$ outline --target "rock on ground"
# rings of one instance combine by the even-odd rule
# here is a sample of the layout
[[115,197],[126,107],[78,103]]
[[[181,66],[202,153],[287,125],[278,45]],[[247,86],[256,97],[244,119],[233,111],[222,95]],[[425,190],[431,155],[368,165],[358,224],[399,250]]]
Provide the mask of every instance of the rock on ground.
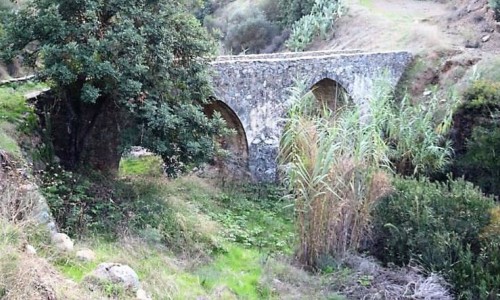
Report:
[[106,281],[121,285],[128,290],[136,291],[140,288],[140,284],[138,276],[134,270],[129,266],[116,263],[102,263],[86,278],[90,280],[95,279],[102,281]]
[[76,255],[76,258],[82,261],[89,262],[94,261],[95,259],[95,254],[92,250],[88,249],[84,249],[77,251],[75,257]]
[[55,247],[60,250],[66,252],[70,252],[72,251],[74,246],[73,242],[69,237],[69,236],[63,233],[56,233],[51,236],[51,240]]

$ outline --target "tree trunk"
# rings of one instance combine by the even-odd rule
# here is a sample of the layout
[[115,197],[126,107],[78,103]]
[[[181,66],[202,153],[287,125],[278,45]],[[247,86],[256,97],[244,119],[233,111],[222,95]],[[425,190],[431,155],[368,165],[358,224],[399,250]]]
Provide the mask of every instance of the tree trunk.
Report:
[[80,139],[78,142],[80,167],[88,167],[106,174],[115,175],[117,174],[121,157],[121,128],[125,123],[125,119],[119,108],[115,106],[113,101],[106,101],[97,112],[90,110],[90,114],[83,120],[86,124],[82,130]]
[[62,166],[68,170],[89,169],[116,176],[118,170],[121,153],[121,129],[125,124],[126,118],[121,110],[109,99],[100,98],[94,104],[87,104],[76,101],[71,101],[71,96],[64,100],[58,99],[52,94],[48,94],[37,100],[37,106],[44,130],[52,142],[55,154],[59,159]]

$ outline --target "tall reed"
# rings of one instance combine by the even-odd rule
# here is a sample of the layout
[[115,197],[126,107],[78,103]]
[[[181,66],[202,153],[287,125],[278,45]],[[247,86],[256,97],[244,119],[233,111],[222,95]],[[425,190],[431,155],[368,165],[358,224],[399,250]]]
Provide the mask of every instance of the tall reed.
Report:
[[386,173],[390,169],[387,155],[388,149],[381,136],[382,124],[377,117],[385,115],[378,104],[386,99],[372,99],[376,107],[371,110],[369,121],[362,121],[359,107],[352,106],[337,107],[335,113],[326,107],[314,109],[316,100],[310,91],[301,97],[302,87],[294,87],[292,91],[291,100],[295,103],[290,112],[288,122],[281,140],[280,162],[284,167],[287,183],[294,196],[300,244],[297,256],[302,263],[315,267],[323,255],[340,256],[350,250],[357,249],[370,233],[370,213],[375,202],[390,189],[389,178]]
[[[408,98],[396,104],[392,97],[390,86],[382,79],[375,83],[371,96],[366,103],[359,105],[348,103],[337,103],[331,106],[324,102],[322,108],[311,92],[305,93],[305,85],[300,83],[291,89],[290,100],[293,104],[289,112],[288,121],[282,136],[279,160],[285,174],[285,179],[295,203],[300,246],[298,250],[298,258],[304,264],[315,267],[323,255],[342,256],[348,251],[357,250],[370,236],[372,209],[377,201],[390,191],[391,173],[410,170],[410,175],[426,173],[441,169],[448,163],[452,152],[450,143],[445,139],[446,131],[450,128],[453,105],[444,106],[444,113],[440,110],[438,98],[433,98],[424,105],[412,105]],[[328,107],[336,107],[334,112]]]

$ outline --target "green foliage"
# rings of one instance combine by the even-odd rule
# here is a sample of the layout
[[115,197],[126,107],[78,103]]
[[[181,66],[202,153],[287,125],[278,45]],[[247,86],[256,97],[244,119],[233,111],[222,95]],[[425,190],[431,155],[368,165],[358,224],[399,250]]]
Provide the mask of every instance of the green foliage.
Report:
[[37,119],[32,107],[27,103],[24,94],[30,91],[40,89],[45,86],[42,84],[30,82],[22,84],[11,84],[0,86],[0,149],[8,152],[18,157],[22,156],[18,141],[16,141],[20,133],[31,133],[37,124]]
[[51,166],[42,175],[42,189],[56,222],[60,226],[61,230],[75,236],[80,236],[91,233],[100,233],[114,235],[126,224],[131,230],[138,231],[149,227],[158,228],[168,214],[166,205],[161,194],[161,187],[153,182],[139,182],[132,184],[125,181],[117,181],[97,175],[87,176],[66,171],[58,166]]
[[449,181],[445,183],[431,182],[427,178],[415,179],[395,178],[394,183],[395,192],[378,204],[374,213],[375,237],[375,255],[384,262],[404,265],[414,261],[423,266],[427,271],[440,272],[452,283],[456,295],[461,299],[486,299],[489,293],[498,288],[500,266],[498,236],[482,237],[481,234],[491,221],[489,212],[495,205],[493,199],[484,196],[479,189],[462,179]]
[[344,8],[342,0],[337,1],[321,0],[316,0],[309,14],[304,15],[293,24],[292,31],[290,36],[286,43],[286,46],[293,51],[303,51],[312,42],[315,37],[319,36],[326,37],[327,33],[331,30],[335,20],[343,14]]
[[[388,143],[390,147],[389,155],[394,164],[397,173],[405,175],[428,174],[442,170],[451,162],[453,151],[451,142],[447,136],[452,123],[452,115],[456,101],[452,99],[443,104],[437,97],[433,97],[428,101],[413,105],[408,96],[405,96],[398,105],[395,106],[390,114],[385,116],[388,122],[386,128]],[[440,113],[444,116],[439,117]]]
[[[57,102],[69,117],[66,121],[69,130],[60,130],[53,133],[57,135],[68,134],[59,139],[68,142],[58,150],[66,155],[59,155],[66,167],[75,168],[86,164],[97,169],[94,158],[105,157],[96,150],[114,152],[119,157],[120,142],[124,148],[142,141],[145,146],[163,157],[166,162],[198,162],[206,160],[214,154],[214,136],[221,133],[222,122],[217,119],[209,120],[203,113],[201,104],[208,98],[210,92],[204,57],[208,57],[213,44],[198,22],[187,10],[193,5],[193,1],[145,1],[133,0],[119,1],[87,0],[68,3],[63,0],[35,0],[8,18],[0,48],[6,59],[21,54],[27,64],[38,69],[40,77],[51,81]],[[101,121],[102,127],[95,128],[98,119],[114,118],[119,124]],[[103,133],[107,138],[97,140],[90,137]],[[24,50],[28,44],[36,48],[31,51]],[[102,143],[110,143],[110,147],[102,147]]]
[[44,85],[33,83],[19,85],[15,84],[8,85],[0,87],[0,123],[5,122],[15,125],[22,131],[28,131],[34,128],[36,122],[36,118],[32,108],[27,103],[23,94],[30,90],[35,90],[40,88]]
[[273,38],[279,31],[278,26],[268,20],[262,11],[258,10],[252,10],[252,11],[244,13],[243,12],[235,13],[229,21],[226,34],[223,41],[226,49],[237,54],[241,52],[250,53],[258,53],[271,43]]
[[279,0],[279,6],[281,13],[281,22],[287,25],[291,25],[300,19],[304,16],[309,15],[316,1],[314,0],[291,0],[293,1],[287,0]]
[[122,176],[137,175],[152,176],[157,177],[163,175],[163,160],[157,156],[151,155],[149,156],[144,156],[136,158],[132,157],[125,157],[121,159],[120,164],[119,174]]
[[186,194],[197,206],[201,212],[207,215],[222,226],[222,236],[227,241],[241,244],[245,247],[257,248],[264,252],[277,253],[291,253],[295,238],[293,227],[291,207],[281,200],[283,191],[273,186],[243,185],[236,185],[214,194],[204,189],[200,190],[191,184],[186,184],[181,191]]
[[464,104],[461,106],[465,109],[478,110],[492,110],[500,108],[500,82],[493,82],[485,80],[480,80],[473,83],[471,87],[464,92]]
[[210,290],[216,288],[216,284],[223,284],[238,296],[247,299],[269,299],[270,294],[270,290],[266,288],[261,288],[260,284],[260,280],[262,273],[262,260],[260,254],[256,251],[232,246],[228,248],[227,253],[217,257],[213,263],[198,271],[201,282],[204,287]]
[[467,144],[467,152],[457,160],[456,165],[464,174],[468,174],[467,178],[482,188],[485,193],[500,195],[500,155],[497,150],[500,149],[500,124],[497,120],[493,126],[478,126],[473,129],[472,135]]
[[495,11],[497,21],[500,20],[500,0],[489,0],[488,2],[490,7]]
[[[239,243],[247,247],[257,248],[267,252],[290,253],[295,240],[295,235],[293,232],[293,226],[290,214],[291,211],[283,210],[285,205],[279,198],[272,187],[267,187],[266,196],[261,196],[251,189],[239,187],[240,192],[231,192],[222,194],[215,199],[219,206],[219,211],[205,212],[224,227],[223,234],[225,239],[231,242]],[[267,230],[272,227],[274,230]]]
[[454,171],[458,176],[462,176],[480,186],[485,193],[489,193],[500,195],[500,175],[499,171],[500,163],[500,157],[497,152],[500,146],[500,83],[496,82],[482,81],[477,81],[464,93],[464,101],[455,115],[455,129],[456,134],[454,140],[457,151],[457,155],[454,166]]
[[19,158],[21,155],[21,150],[16,140],[9,135],[2,127],[0,123],[0,150],[4,151]]

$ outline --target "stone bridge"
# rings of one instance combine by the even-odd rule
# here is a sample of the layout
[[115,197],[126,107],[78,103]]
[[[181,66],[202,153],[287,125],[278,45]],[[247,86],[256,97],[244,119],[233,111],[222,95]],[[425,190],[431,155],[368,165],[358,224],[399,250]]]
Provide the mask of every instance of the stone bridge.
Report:
[[395,87],[412,59],[412,55],[406,52],[364,53],[357,51],[321,51],[319,52],[285,53],[264,55],[224,56],[219,57],[211,64],[215,71],[213,82],[216,101],[205,109],[208,114],[219,111],[226,120],[229,126],[236,130],[236,135],[225,141],[226,147],[239,161],[241,166],[249,172],[254,181],[263,182],[277,181],[277,156],[280,137],[284,126],[286,113],[291,104],[287,98],[287,89],[293,86],[297,79],[305,81],[316,97],[330,105],[336,102],[340,91],[345,91],[357,106],[367,102],[374,86],[374,82],[384,74],[391,85]]

